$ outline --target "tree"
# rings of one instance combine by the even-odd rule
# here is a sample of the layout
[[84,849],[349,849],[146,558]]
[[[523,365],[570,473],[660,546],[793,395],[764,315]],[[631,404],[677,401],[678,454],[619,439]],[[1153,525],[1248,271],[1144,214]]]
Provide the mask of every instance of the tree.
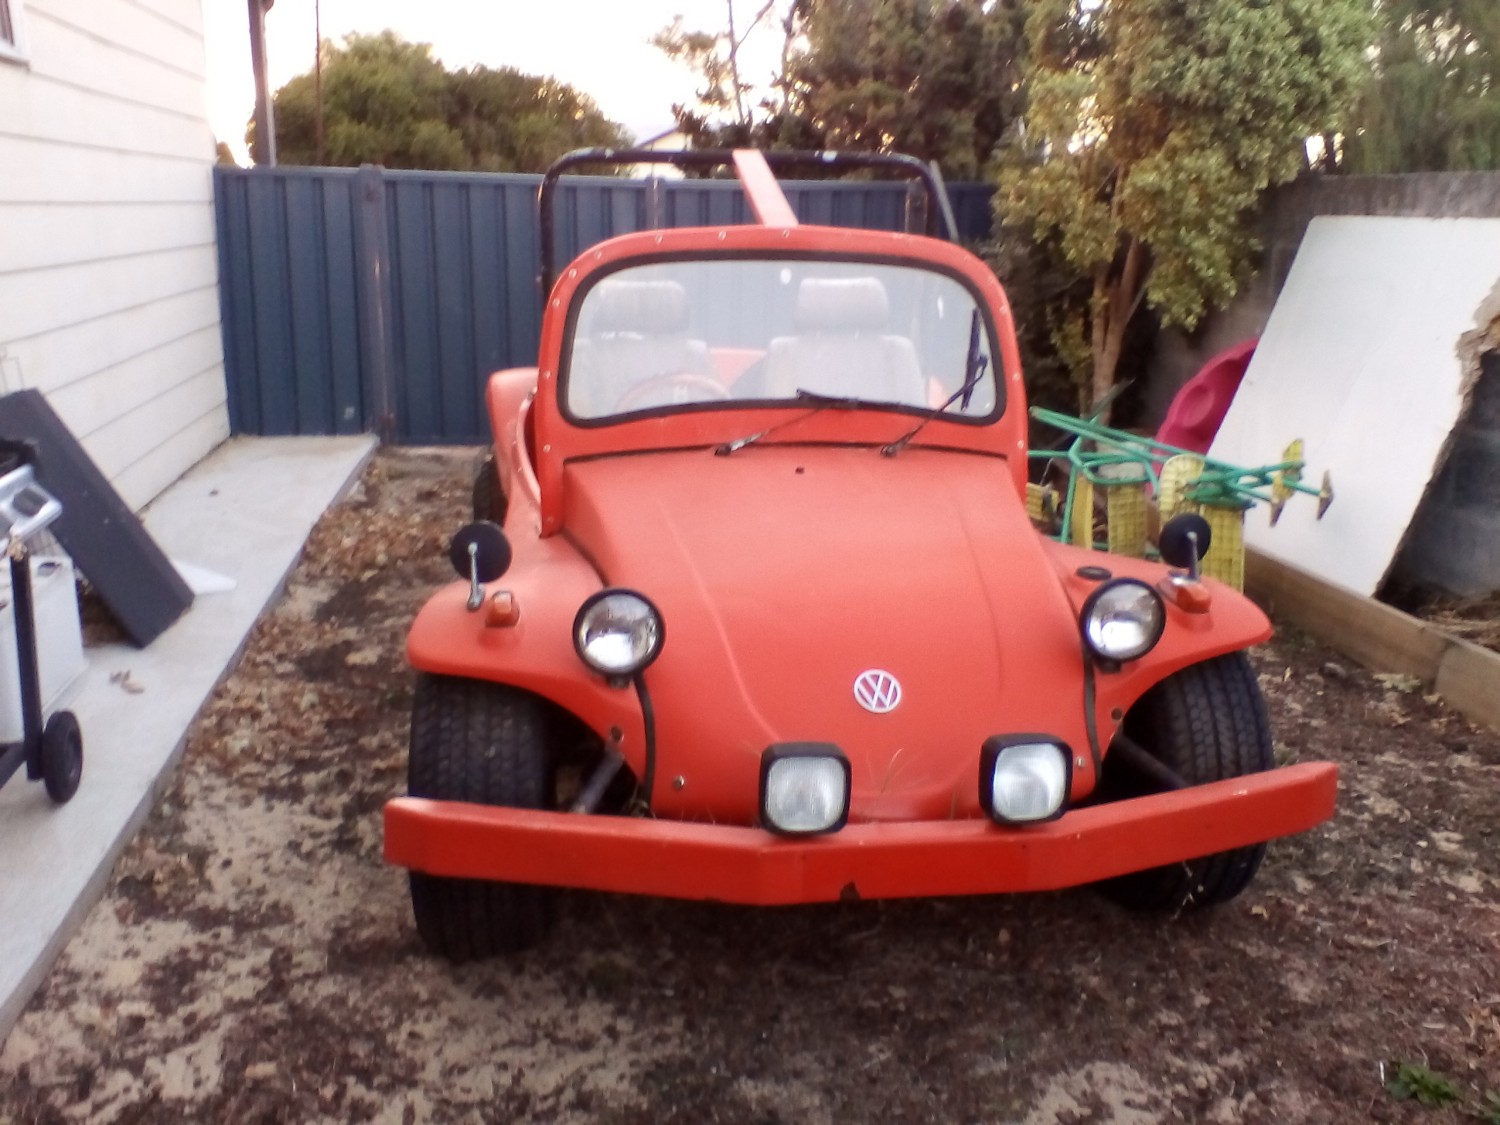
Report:
[[[697,147],[834,148],[878,152],[898,151],[938,161],[951,178],[973,178],[982,172],[995,146],[1021,107],[1021,0],[793,0],[787,5],[764,4],[751,17],[737,19],[734,0],[726,0],[727,30],[720,32],[685,31],[679,21],[657,35],[656,44],[702,77],[697,106],[673,106],[680,128]],[[755,34],[780,36],[780,66],[757,103],[742,63],[746,45]]]
[[[565,84],[506,68],[477,67],[450,73],[431,54],[430,45],[409,43],[392,31],[374,35],[349,35],[342,49],[325,40],[321,47],[325,162],[344,167],[372,163],[391,168],[500,171],[540,171],[565,151],[591,145],[621,146],[629,142],[624,129],[606,119],[589,98]],[[274,94],[278,156],[284,164],[313,164],[317,159],[315,79],[311,72],[292,79]]]
[[1491,0],[1378,0],[1379,30],[1374,73],[1364,91],[1355,118],[1355,127],[1343,141],[1343,171],[1364,173],[1500,169],[1500,5]]
[[877,4],[862,0],[813,0],[804,20],[805,46],[791,57],[790,73],[803,112],[830,148],[869,151],[898,151],[940,162],[946,175],[957,180],[981,176],[995,147],[1022,108],[1022,15],[1019,0],[888,0]]
[[1255,246],[1249,221],[1262,190],[1292,178],[1307,166],[1306,138],[1337,132],[1361,82],[1370,31],[1369,0],[1033,0],[1026,28],[1030,49],[1024,126],[999,177],[996,214],[1011,227],[1056,242],[1065,258],[1090,283],[1088,301],[1054,316],[1052,340],[1086,383],[1085,401],[1101,401],[1114,384],[1128,326],[1143,303],[1155,310],[1164,324],[1191,329],[1207,309],[1232,297]]

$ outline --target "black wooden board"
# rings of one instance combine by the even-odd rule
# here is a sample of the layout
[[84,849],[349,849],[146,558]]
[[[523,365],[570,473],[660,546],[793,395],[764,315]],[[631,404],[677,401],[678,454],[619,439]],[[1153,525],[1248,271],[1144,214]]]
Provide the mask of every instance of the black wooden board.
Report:
[[99,594],[135,645],[146,647],[184,613],[194,600],[191,590],[150,535],[39,392],[26,389],[0,397],[0,438],[29,444],[35,452],[28,458],[40,483],[61,502],[64,511],[50,529]]

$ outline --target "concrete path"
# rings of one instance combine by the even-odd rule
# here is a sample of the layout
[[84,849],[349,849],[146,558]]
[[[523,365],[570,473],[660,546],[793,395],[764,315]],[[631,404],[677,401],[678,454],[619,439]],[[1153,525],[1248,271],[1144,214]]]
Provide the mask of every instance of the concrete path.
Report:
[[[121,643],[87,650],[88,667],[64,704],[79,718],[85,745],[84,779],[76,796],[65,806],[53,806],[40,783],[26,782],[24,768],[0,790],[0,1039],[6,1036],[49,967],[105,885],[116,858],[147,815],[181,751],[186,730],[211,691],[238,656],[250,628],[279,591],[317,518],[351,483],[374,448],[373,438],[234,438],[219,448],[153,502],[143,520],[156,542],[173,560],[234,579],[232,592],[200,594],[186,614],[144,651]],[[125,672],[140,691],[127,691],[117,678]]]

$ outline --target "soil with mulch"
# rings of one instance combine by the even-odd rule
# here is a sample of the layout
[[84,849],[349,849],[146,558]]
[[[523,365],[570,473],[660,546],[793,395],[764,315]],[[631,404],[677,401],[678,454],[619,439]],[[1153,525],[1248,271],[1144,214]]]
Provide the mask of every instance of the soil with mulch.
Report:
[[1493,650],[1500,653],[1500,592],[1480,597],[1463,599],[1455,598],[1435,598],[1416,608],[1417,615],[1449,634]]
[[1166,917],[1130,915],[1088,890],[1025,897],[843,904],[769,911],[570,893],[548,943],[514,958],[456,968],[423,952],[410,918],[404,874],[381,864],[380,805],[402,790],[411,676],[403,661],[404,631],[421,600],[448,575],[444,540],[466,515],[472,451],[382,451],[353,495],[321,520],[283,597],[255,627],[242,661],[198,718],[168,792],[116,868],[108,887],[0,1049],[0,1122],[358,1121],[741,1122],[1452,1122],[1499,1120],[1500,1016],[1500,735],[1478,729],[1397,677],[1380,681],[1288,629],[1255,655],[1283,761],[1329,757],[1343,766],[1339,814],[1327,827],[1275,845],[1250,891],[1214,912]]

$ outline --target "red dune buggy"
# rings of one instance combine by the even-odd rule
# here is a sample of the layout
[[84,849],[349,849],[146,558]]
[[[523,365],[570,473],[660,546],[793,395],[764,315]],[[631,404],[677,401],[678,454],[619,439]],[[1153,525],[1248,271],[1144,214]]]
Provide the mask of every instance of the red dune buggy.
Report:
[[[1332,815],[1337,767],[1320,762],[1275,769],[1264,704],[1244,650],[1270,636],[1267,618],[1234,590],[1196,575],[1202,529],[1188,521],[1163,529],[1161,563],[1062,546],[1035,530],[1026,513],[1027,414],[1010,307],[998,281],[979,259],[939,236],[800,226],[771,169],[803,157],[739,153],[673,154],[675,163],[734,163],[757,224],[631,233],[589,248],[553,279],[544,264],[545,312],[538,367],[496,373],[487,387],[495,457],[475,484],[476,521],[453,540],[459,580],[433,595],[411,628],[408,657],[419,673],[412,719],[408,794],[385,807],[385,857],[409,870],[416,925],[431,950],[460,960],[528,946],[546,932],[557,887],[768,905],[883,897],[990,894],[1097,883],[1126,905],[1172,909],[1224,902],[1250,883],[1269,839],[1307,829]],[[916,160],[816,155],[816,164],[892,163],[922,181],[934,225],[946,214],[941,182]],[[588,159],[632,163],[662,154],[590,152],[567,158],[543,180],[543,262],[551,252],[551,201],[560,171]]]

